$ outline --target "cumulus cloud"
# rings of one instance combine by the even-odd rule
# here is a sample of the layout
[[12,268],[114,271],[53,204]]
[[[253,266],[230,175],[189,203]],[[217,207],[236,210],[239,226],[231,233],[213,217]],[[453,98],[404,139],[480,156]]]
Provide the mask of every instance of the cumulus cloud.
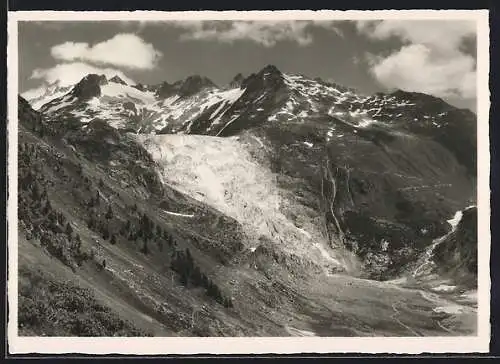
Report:
[[162,53],[156,49],[152,44],[147,43],[141,38],[134,34],[126,33],[116,35],[112,38],[102,42],[93,45],[83,42],[67,42],[53,46],[51,49],[51,54],[56,60],[71,61],[84,61],[99,64],[106,64],[133,69],[151,69],[155,67],[158,61],[162,57]]
[[230,43],[241,40],[248,40],[266,47],[271,47],[282,41],[289,41],[297,43],[301,46],[305,46],[312,43],[313,37],[310,31],[311,27],[315,25],[334,31],[339,35],[341,31],[330,22],[294,21],[180,21],[171,23],[173,25],[186,31],[180,35],[180,39],[185,41],[192,40],[213,40],[221,42]]
[[380,83],[387,87],[432,94],[441,97],[449,97],[476,98],[476,60],[472,55],[465,53],[462,49],[463,42],[469,38],[474,38],[476,31],[475,22],[450,20],[446,21],[405,21],[385,20],[383,21],[360,21],[356,23],[357,30],[369,38],[378,41],[398,38],[403,44],[397,50],[387,55],[369,55],[368,60],[371,72]]
[[179,24],[190,31],[181,35],[181,40],[216,40],[231,43],[238,40],[249,40],[267,47],[273,46],[279,41],[287,40],[296,42],[300,45],[306,45],[311,43],[312,39],[311,35],[307,33],[306,28],[308,24],[304,22],[285,21],[279,22],[255,21],[236,21],[232,22],[199,22],[181,23]]
[[43,80],[45,84],[53,84],[55,83],[63,87],[72,85],[80,81],[82,78],[91,73],[98,74],[104,74],[108,78],[118,75],[121,78],[126,82],[130,84],[136,84],[133,80],[126,76],[122,71],[112,68],[102,68],[79,62],[75,62],[71,63],[63,63],[50,68],[41,69],[39,68],[34,70],[31,75],[31,79],[38,79]]

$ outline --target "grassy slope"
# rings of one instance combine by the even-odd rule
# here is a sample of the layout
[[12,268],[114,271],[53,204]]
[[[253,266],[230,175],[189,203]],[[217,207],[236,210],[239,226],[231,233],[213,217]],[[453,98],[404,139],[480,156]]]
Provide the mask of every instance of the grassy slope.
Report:
[[[169,190],[163,200],[153,197],[150,201],[137,197],[137,194],[146,192],[134,183],[135,191],[130,188],[125,192],[110,175],[102,172],[96,165],[73,153],[71,149],[61,145],[57,152],[49,152],[43,155],[44,168],[41,172],[47,180],[54,182],[53,186],[48,186],[48,197],[54,209],[61,211],[71,223],[74,233],[80,235],[84,249],[96,251],[95,260],[85,262],[76,272],[76,276],[81,277],[98,291],[125,306],[132,306],[150,320],[163,309],[161,329],[157,333],[168,334],[190,328],[190,316],[193,304],[204,303],[215,306],[215,310],[225,310],[204,295],[203,289],[186,289],[179,284],[177,276],[170,269],[170,256],[173,250],[190,249],[195,257],[203,255],[206,260],[200,260],[199,264],[204,271],[210,272],[219,260],[227,260],[231,253],[232,246],[227,249],[217,249],[221,235],[215,223],[212,231],[200,227],[205,225],[204,219],[217,220],[230,226],[224,218],[213,219],[213,215],[218,213],[201,205],[190,199],[182,199],[181,195]],[[98,232],[88,229],[87,220],[89,212],[87,207],[82,205],[77,196],[91,196],[87,191],[79,191],[84,185],[72,168],[79,163],[83,164],[83,176],[93,181],[103,180],[104,184],[98,187],[94,181],[93,189],[99,189],[103,201],[110,200],[114,211],[113,221],[119,226],[118,221],[130,219],[130,208],[134,201],[138,201],[138,209],[148,214],[159,225],[173,236],[176,242],[176,249],[169,248],[167,244],[161,253],[154,242],[149,243],[149,254],[141,253],[141,242],[132,242],[120,236],[115,246],[103,239]],[[187,219],[168,215],[168,222],[158,205],[166,202],[170,209],[178,209],[197,211],[197,219]],[[28,131],[20,129],[20,142],[43,146],[46,142]],[[60,171],[64,178],[53,170],[49,160],[57,153],[63,153],[63,167]],[[53,266],[47,266],[48,272],[61,265],[56,259]],[[234,230],[227,229],[223,232],[233,239]],[[100,270],[102,259],[106,259],[106,269]],[[200,251],[212,251],[212,258]],[[44,256],[39,246],[39,256],[42,260]],[[25,250],[20,248],[20,257],[24,256]],[[32,261],[37,254],[28,255]],[[34,244],[39,245],[36,238],[32,240]],[[217,320],[209,316],[206,321]],[[170,325],[171,329],[166,329],[163,325]],[[131,274],[130,267],[137,269]],[[25,244],[25,240],[21,239],[20,244]],[[54,276],[59,277],[56,270]]]

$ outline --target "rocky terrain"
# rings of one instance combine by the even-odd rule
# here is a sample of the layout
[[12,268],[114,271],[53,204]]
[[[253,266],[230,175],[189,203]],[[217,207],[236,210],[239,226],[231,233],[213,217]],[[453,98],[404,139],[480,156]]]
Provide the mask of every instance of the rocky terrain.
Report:
[[203,76],[192,76],[172,84],[129,85],[118,77],[89,75],[68,90],[50,91],[31,100],[19,99],[19,196],[20,334],[51,335],[264,336],[312,335],[325,336],[374,336],[468,335],[476,333],[477,237],[475,200],[476,170],[476,116],[470,111],[457,109],[432,96],[401,91],[364,96],[351,89],[318,79],[283,73],[272,65],[248,77],[239,74],[222,88]]

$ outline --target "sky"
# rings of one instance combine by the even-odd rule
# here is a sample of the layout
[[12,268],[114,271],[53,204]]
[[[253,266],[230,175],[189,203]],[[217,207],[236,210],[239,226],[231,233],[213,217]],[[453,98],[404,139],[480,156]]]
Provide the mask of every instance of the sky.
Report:
[[398,89],[427,93],[441,98],[458,107],[476,111],[476,25],[474,21],[448,20],[303,21],[185,21],[156,22],[148,21],[68,21],[20,22],[18,35],[19,53],[19,88],[21,93],[38,93],[54,81],[62,85],[74,84],[89,73],[106,74],[109,78],[116,74],[129,83],[157,84],[163,81],[173,82],[195,74],[206,76],[220,86],[227,85],[238,72],[247,76],[272,63],[283,72],[323,78],[353,88],[366,95]]

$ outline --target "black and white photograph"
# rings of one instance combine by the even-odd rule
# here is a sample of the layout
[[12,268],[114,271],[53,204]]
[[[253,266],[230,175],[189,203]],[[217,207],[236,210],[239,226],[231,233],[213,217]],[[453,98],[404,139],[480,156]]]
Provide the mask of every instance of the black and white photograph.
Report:
[[230,339],[223,352],[252,352],[252,345],[264,345],[263,352],[276,352],[291,339],[285,352],[306,352],[310,342],[314,351],[403,352],[414,344],[419,351],[464,351],[469,343],[476,352],[487,349],[489,341],[489,282],[488,19],[485,11],[405,11],[389,14],[359,11],[350,16],[336,12],[197,12],[186,13],[104,13],[24,12],[9,15],[9,263],[9,336],[28,352],[51,352],[48,346],[91,350],[93,343],[119,337],[96,349],[142,353],[138,340],[156,353],[177,351],[169,342],[190,343],[187,352],[209,352]]

